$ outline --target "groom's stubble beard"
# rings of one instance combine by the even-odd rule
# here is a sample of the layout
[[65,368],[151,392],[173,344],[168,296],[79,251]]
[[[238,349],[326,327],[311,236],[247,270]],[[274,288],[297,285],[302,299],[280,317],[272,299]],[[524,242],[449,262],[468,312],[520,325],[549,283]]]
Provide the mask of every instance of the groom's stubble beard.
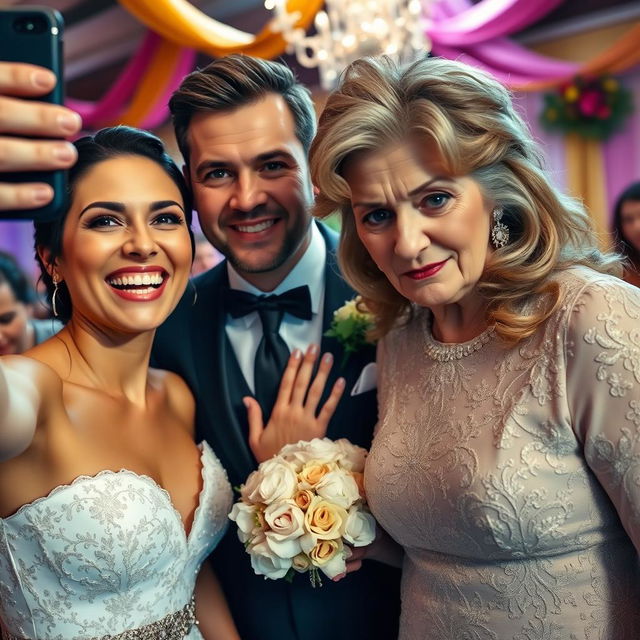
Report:
[[[287,226],[291,218],[288,212],[280,208],[276,211],[269,212],[278,214],[278,224],[285,226],[285,230],[280,246],[276,248],[270,247],[264,249],[258,248],[254,252],[255,260],[245,260],[233,249],[229,243],[216,236],[203,226],[202,231],[212,245],[225,257],[238,273],[256,274],[261,273],[268,273],[282,267],[291,257],[295,255],[307,236],[312,219],[310,212],[311,204],[301,205],[300,210],[295,212],[292,226]],[[245,224],[250,224],[251,220],[264,215],[264,211],[255,211],[246,217]],[[265,253],[261,258],[258,253]]]

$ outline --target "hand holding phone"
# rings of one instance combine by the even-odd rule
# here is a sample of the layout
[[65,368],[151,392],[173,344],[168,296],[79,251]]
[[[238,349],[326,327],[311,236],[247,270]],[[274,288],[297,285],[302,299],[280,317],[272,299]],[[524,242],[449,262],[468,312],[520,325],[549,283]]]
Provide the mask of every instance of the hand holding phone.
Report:
[[[57,40],[61,35],[62,25],[56,27],[56,18],[50,9],[29,9],[25,8],[0,9],[0,92],[0,217],[46,218],[54,213],[54,207],[46,204],[62,197],[60,185],[64,185],[57,170],[66,169],[76,161],[75,148],[64,139],[77,133],[81,126],[80,116],[62,106],[61,76],[61,63]],[[33,99],[43,95],[43,102]]]

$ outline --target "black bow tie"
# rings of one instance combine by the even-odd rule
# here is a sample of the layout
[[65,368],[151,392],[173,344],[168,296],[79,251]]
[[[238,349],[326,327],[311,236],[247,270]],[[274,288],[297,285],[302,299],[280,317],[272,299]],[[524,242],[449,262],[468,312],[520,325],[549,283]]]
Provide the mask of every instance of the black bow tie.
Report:
[[258,296],[244,291],[229,289],[225,291],[224,298],[225,310],[235,318],[247,315],[253,312],[268,311],[275,311],[286,312],[305,320],[310,320],[312,317],[310,292],[308,286],[304,285],[290,290],[278,295],[271,294]]

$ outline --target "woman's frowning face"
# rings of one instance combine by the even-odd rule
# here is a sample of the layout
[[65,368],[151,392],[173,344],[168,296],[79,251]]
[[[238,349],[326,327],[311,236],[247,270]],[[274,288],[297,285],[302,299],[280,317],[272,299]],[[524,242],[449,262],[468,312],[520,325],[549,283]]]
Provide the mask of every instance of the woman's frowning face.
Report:
[[77,180],[70,209],[65,222],[61,253],[56,271],[68,288],[73,308],[73,316],[103,329],[130,333],[153,329],[163,322],[178,302],[187,284],[192,258],[192,252],[182,196],[178,187],[161,166],[147,157],[136,155],[123,155],[97,163]]
[[491,208],[486,204],[478,183],[469,177],[451,177],[434,158],[438,156],[427,153],[428,147],[417,150],[411,145],[402,143],[378,150],[358,152],[346,160],[343,175],[351,190],[351,200],[358,236],[376,264],[400,294],[418,305],[431,308],[459,302],[473,292],[483,272],[490,249],[489,243]]

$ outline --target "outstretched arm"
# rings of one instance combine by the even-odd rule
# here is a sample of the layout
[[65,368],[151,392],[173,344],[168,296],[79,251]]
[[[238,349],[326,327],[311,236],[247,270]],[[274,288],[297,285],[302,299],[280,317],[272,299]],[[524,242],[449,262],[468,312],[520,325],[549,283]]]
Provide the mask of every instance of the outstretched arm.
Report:
[[36,428],[41,399],[41,395],[37,387],[32,369],[31,362],[24,358],[13,357],[11,358],[0,358],[0,461],[15,457],[24,451],[31,443]]
[[239,636],[227,604],[226,599],[217,579],[208,561],[204,561],[197,579],[195,592],[196,602],[196,617],[199,623],[199,629],[205,640],[241,640]]
[[318,412],[320,400],[333,362],[332,354],[324,354],[320,362],[316,376],[311,380],[314,367],[318,354],[318,348],[312,345],[303,357],[299,350],[293,350],[281,381],[277,399],[267,425],[264,426],[261,409],[255,398],[247,397],[243,399],[248,411],[249,433],[249,445],[256,459],[261,462],[277,454],[285,444],[324,437],[330,420],[333,415],[344,390],[345,382],[343,378],[339,378],[335,383],[328,398]]
[[63,138],[74,135],[80,130],[81,120],[78,114],[64,107],[20,98],[45,95],[55,86],[56,78],[52,71],[29,64],[0,62],[0,210],[39,208],[45,205],[53,198],[53,189],[45,183],[31,183],[15,184],[3,183],[1,172],[66,169],[75,162],[77,155],[74,146],[63,140],[39,140],[36,138]]

